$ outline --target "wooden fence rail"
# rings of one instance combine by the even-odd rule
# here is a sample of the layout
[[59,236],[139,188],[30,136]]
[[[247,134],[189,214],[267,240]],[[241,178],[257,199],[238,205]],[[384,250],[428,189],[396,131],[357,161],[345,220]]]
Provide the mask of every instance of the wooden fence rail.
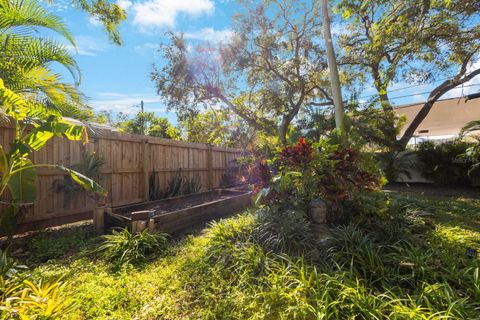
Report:
[[[233,166],[233,160],[241,154],[241,150],[237,149],[214,147],[203,144],[182,142],[154,137],[126,134],[105,130],[99,130],[89,135],[89,141],[85,144],[55,137],[42,149],[31,156],[34,163],[57,164],[68,166],[80,163],[83,152],[94,152],[106,161],[101,170],[100,184],[109,192],[105,202],[112,206],[131,204],[149,200],[149,177],[152,172],[156,172],[157,185],[164,189],[180,168],[184,176],[191,178],[198,174],[203,191],[220,187],[223,175],[229,167]],[[63,224],[92,218],[92,212],[96,202],[84,192],[67,193],[55,190],[54,181],[64,178],[65,174],[57,170],[39,170],[38,197],[36,202],[23,210],[19,232]],[[7,151],[14,138],[14,129],[4,125],[0,130],[0,142]]]

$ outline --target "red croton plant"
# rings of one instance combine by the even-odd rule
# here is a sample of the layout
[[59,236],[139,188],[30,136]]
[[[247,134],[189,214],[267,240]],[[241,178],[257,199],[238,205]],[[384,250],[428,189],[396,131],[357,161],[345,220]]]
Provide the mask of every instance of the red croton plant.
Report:
[[296,144],[285,147],[280,151],[276,165],[278,173],[272,180],[270,172],[264,162],[258,162],[255,167],[251,169],[252,176],[257,177],[256,190],[267,186],[267,181],[270,181],[268,185],[270,189],[264,203],[269,204],[274,204],[281,207],[286,207],[300,204],[307,205],[310,200],[321,199],[325,201],[334,215],[341,215],[342,205],[345,201],[353,200],[358,193],[362,191],[374,190],[380,186],[380,176],[374,166],[363,158],[359,150],[352,147],[344,147],[326,140],[322,140],[314,144],[309,143],[306,139],[300,138]]
[[323,176],[319,179],[318,184],[319,191],[324,200],[328,201],[334,211],[340,210],[342,202],[355,199],[354,198],[360,191],[372,191],[380,187],[380,175],[368,170],[360,157],[360,152],[350,147],[346,147],[338,150],[328,155],[327,159],[332,162],[331,170],[323,172]]
[[261,159],[257,160],[247,168],[247,178],[249,184],[253,185],[253,192],[256,193],[262,189],[268,187],[272,174],[267,164],[266,160]]
[[279,158],[281,163],[287,166],[306,166],[313,158],[314,150],[311,144],[307,142],[305,138],[301,137],[296,145],[290,146],[285,147],[281,150]]

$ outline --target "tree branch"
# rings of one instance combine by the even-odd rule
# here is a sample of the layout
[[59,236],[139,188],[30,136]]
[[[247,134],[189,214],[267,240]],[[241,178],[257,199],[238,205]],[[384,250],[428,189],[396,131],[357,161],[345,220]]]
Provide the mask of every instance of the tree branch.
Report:
[[256,129],[260,131],[262,131],[272,134],[270,133],[275,133],[276,129],[276,127],[271,124],[268,124],[268,126],[263,125],[259,123],[256,119],[254,119],[243,112],[234,104],[227,98],[222,94],[217,92],[215,96],[224,103],[236,114],[250,125]]
[[462,77],[466,73],[466,69],[469,61],[465,61],[462,65],[461,69],[457,76],[452,79],[445,81],[434,89],[430,94],[428,99],[408,127],[398,142],[399,148],[405,148],[406,146],[418,127],[426,117],[430,111],[436,101],[443,95],[449,91],[462,84],[471,80],[476,76],[480,74],[480,68],[475,70],[466,76]]

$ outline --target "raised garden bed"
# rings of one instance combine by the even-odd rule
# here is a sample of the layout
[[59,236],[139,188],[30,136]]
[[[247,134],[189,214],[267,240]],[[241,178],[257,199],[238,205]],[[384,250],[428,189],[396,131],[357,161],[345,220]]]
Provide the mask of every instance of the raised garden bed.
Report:
[[245,191],[226,189],[217,190],[149,202],[106,209],[105,213],[95,219],[98,226],[98,219],[102,219],[103,227],[100,222],[100,228],[125,227],[134,232],[142,231],[147,228],[151,231],[159,231],[169,233],[173,233],[187,229],[213,219],[228,215],[245,207],[251,203],[251,192]]

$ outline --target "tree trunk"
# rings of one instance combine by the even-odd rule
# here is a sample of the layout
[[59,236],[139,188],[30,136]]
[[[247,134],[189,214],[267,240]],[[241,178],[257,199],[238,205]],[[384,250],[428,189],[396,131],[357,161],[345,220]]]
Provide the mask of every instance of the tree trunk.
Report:
[[286,145],[287,143],[286,135],[287,135],[289,124],[289,122],[284,118],[279,126],[278,131],[278,136],[282,145]]
[[327,0],[323,0],[322,10],[323,12],[324,40],[325,38],[326,49],[332,93],[335,107],[335,118],[336,128],[342,132],[343,130],[343,125],[344,109],[342,97],[339,77],[337,64],[332,40],[330,25],[330,20],[328,12],[328,7]]

